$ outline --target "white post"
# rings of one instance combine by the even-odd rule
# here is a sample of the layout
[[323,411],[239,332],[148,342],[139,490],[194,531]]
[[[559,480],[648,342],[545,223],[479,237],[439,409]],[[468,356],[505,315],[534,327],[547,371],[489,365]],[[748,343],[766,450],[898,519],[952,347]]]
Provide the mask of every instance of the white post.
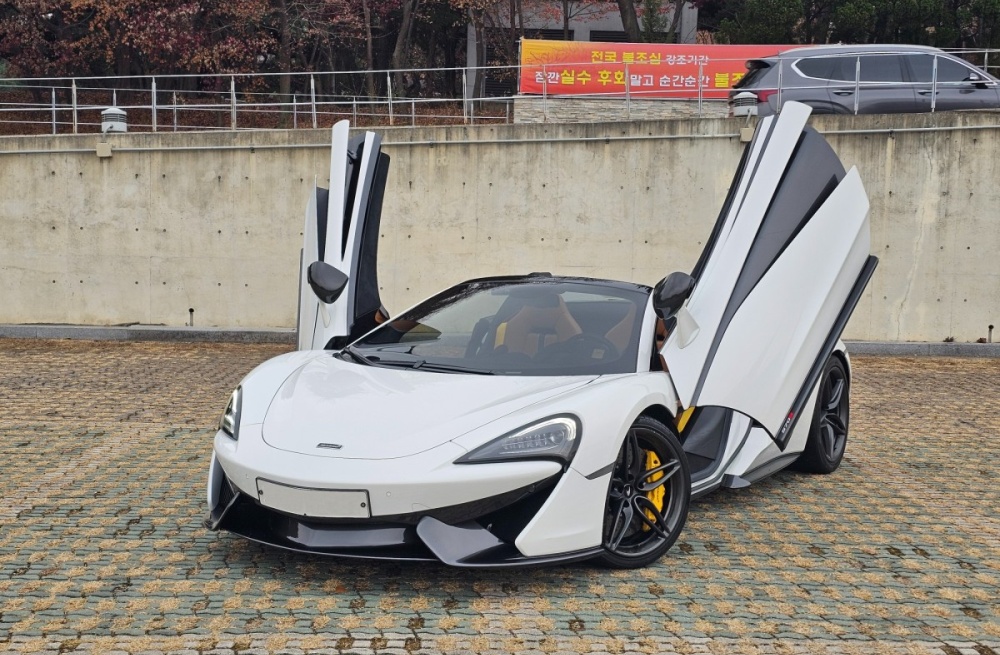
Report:
[[543,81],[542,111],[543,117],[543,121],[547,122],[547,72],[544,64],[542,65]]
[[463,68],[462,73],[462,81],[463,97],[462,101],[463,111],[463,122],[468,124],[468,104],[469,100],[468,95],[468,89],[467,68]]
[[934,54],[932,76],[931,110],[933,114],[936,109],[936,99],[938,83],[938,56]]
[[411,100],[411,126],[415,126],[415,100]]
[[237,110],[236,105],[235,82],[235,76],[231,76],[230,94],[231,106],[231,130],[237,130]]
[[703,117],[703,78],[704,66],[703,62],[699,61],[698,76],[698,113],[699,117]]
[[53,136],[57,134],[57,121],[56,98],[56,91],[55,87],[52,87],[51,92],[51,97],[52,101],[51,108],[52,132]]
[[172,107],[173,121],[173,131],[177,132],[178,122],[177,96],[176,92],[174,92],[172,94],[172,101],[173,109]]
[[624,64],[625,78],[626,106],[626,118],[630,120],[631,119],[630,102],[630,83],[628,63]]
[[297,129],[297,95],[293,93],[293,129]]
[[72,102],[72,112],[73,134],[78,134],[78,116],[77,93],[77,89],[75,79],[73,79],[71,88]]
[[389,123],[390,127],[394,124],[393,109],[393,100],[392,87],[391,72],[387,71],[387,93],[388,101]]
[[860,98],[860,57],[856,57],[856,70],[854,98],[854,114],[857,115],[859,110]]
[[781,109],[782,96],[783,74],[783,60],[779,58],[778,79],[777,99],[776,104],[777,108],[777,112],[780,113]]
[[318,125],[316,102],[315,80],[313,75],[310,75],[311,110],[312,124],[313,129],[317,129]]
[[152,130],[155,134],[157,130],[157,89],[155,77],[153,77],[151,84],[151,120]]

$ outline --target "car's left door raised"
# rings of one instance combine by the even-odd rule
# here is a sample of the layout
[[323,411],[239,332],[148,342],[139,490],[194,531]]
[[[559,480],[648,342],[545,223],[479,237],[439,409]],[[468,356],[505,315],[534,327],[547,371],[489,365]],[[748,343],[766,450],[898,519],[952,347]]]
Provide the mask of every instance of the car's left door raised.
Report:
[[[730,408],[755,420],[783,450],[798,418],[878,261],[871,256],[867,197],[856,168],[847,173],[824,138],[806,125],[809,108],[793,101],[784,107],[780,115],[763,119],[745,155],[711,237],[691,276],[695,286],[684,304],[669,300],[671,331],[661,351],[683,406],[716,406]],[[676,298],[676,294],[661,293],[671,278],[657,290],[657,297]]]
[[[377,275],[377,259],[380,217],[390,157],[381,152],[381,137],[371,131],[350,138],[348,121],[342,121],[333,126],[330,165],[330,190],[324,189],[314,182],[306,213],[299,276],[298,349],[303,350],[341,346],[372,328],[381,305]],[[313,291],[308,280],[308,267],[315,261],[326,262],[347,276],[347,286],[333,303],[323,303]]]

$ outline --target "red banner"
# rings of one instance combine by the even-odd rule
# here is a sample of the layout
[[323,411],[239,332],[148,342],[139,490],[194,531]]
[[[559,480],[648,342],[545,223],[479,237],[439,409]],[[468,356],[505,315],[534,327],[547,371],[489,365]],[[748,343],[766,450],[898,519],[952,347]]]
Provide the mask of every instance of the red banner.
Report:
[[522,39],[519,88],[521,94],[558,95],[596,95],[644,97],[702,98],[726,98],[729,90],[746,72],[746,60],[774,55],[793,46],[763,45],[724,45],[608,43],[559,41]]

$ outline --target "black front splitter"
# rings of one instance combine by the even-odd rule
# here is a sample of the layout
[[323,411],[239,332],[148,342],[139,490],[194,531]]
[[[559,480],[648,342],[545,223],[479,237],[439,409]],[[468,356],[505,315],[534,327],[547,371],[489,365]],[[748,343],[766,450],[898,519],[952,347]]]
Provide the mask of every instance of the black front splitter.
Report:
[[396,561],[435,561],[462,568],[492,568],[540,566],[575,562],[590,559],[602,553],[604,549],[597,547],[547,556],[525,557],[510,543],[499,538],[475,521],[465,521],[453,526],[427,515],[414,524],[343,524],[324,522],[282,514],[264,507],[234,489],[234,496],[206,517],[205,526],[213,530],[224,530],[255,542],[293,552],[342,558]]

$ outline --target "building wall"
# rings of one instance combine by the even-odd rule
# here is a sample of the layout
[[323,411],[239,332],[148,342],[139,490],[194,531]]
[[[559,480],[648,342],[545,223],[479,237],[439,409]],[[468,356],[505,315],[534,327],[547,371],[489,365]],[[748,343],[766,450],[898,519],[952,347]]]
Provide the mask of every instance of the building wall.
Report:
[[[294,326],[298,254],[305,204],[314,174],[327,184],[329,132],[296,131],[108,135],[115,154],[105,160],[94,155],[99,135],[0,138],[0,176],[4,199],[0,206],[0,323],[160,324],[184,326],[193,307],[196,326]],[[637,122],[385,129],[385,150],[392,158],[382,226],[380,282],[387,306],[395,312],[448,285],[474,276],[537,271],[625,279],[652,284],[673,270],[690,270],[712,226],[742,150],[737,135],[742,119],[705,119]],[[815,117],[848,167],[858,164],[872,202],[872,248],[882,262],[847,331],[849,338],[893,340],[975,340],[1000,318],[1000,233],[995,222],[1000,199],[1000,114],[944,113],[935,115]]]

